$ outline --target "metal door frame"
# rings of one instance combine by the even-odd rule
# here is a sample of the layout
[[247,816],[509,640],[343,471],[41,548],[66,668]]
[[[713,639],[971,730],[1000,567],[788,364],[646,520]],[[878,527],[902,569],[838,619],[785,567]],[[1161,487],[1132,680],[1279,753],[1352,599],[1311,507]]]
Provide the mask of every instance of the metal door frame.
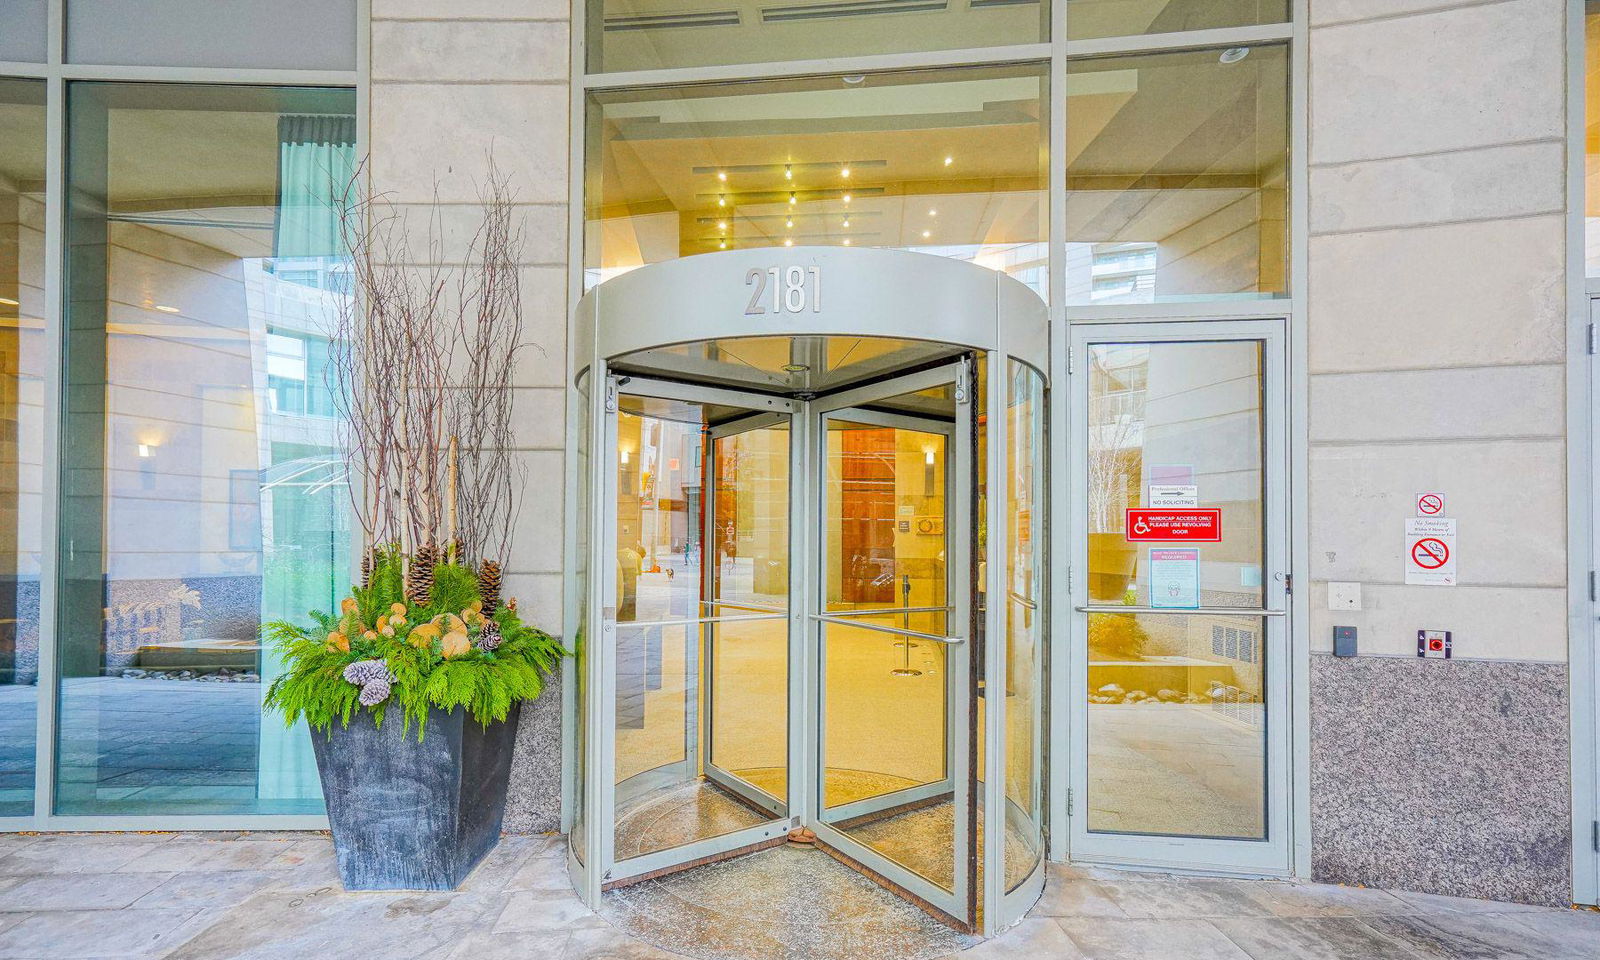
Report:
[[[975,727],[971,721],[973,644],[966,625],[971,624],[971,590],[965,582],[953,583],[957,572],[970,570],[974,546],[969,497],[975,495],[972,471],[976,452],[972,447],[971,361],[964,357],[951,364],[838,392],[813,402],[805,418],[812,432],[813,486],[806,498],[812,506],[806,529],[815,542],[806,559],[809,583],[807,645],[813,672],[805,700],[813,715],[806,724],[813,737],[807,792],[813,803],[805,822],[822,842],[901,890],[959,922],[975,927],[978,920],[972,908],[975,882],[974,855],[981,856],[971,831],[974,777],[971,761]],[[954,801],[952,890],[946,890],[822,819],[825,760],[823,753],[826,724],[823,666],[825,626],[838,620],[822,609],[826,575],[822,524],[825,518],[826,421],[847,413],[852,420],[946,435],[946,596],[950,610],[944,638],[915,631],[878,628],[914,639],[946,643],[946,779],[886,796],[899,802],[934,796],[948,789]],[[946,384],[955,385],[957,415],[954,422],[914,415],[871,410],[871,402]],[[893,805],[881,796],[846,805],[863,815]]]
[[1293,696],[1289,514],[1291,469],[1288,438],[1287,323],[1281,318],[1124,324],[1085,324],[1072,327],[1069,361],[1072,423],[1068,429],[1070,484],[1080,490],[1087,474],[1088,345],[1099,343],[1161,343],[1212,341],[1260,341],[1263,345],[1263,507],[1264,513],[1263,608],[1226,612],[1259,617],[1263,623],[1266,744],[1266,839],[1246,840],[1088,831],[1087,646],[1087,533],[1081,503],[1064,512],[1070,539],[1070,631],[1067,645],[1069,714],[1067,831],[1074,861],[1266,876],[1289,875],[1293,869]]
[[[588,771],[591,788],[598,787],[596,837],[599,851],[591,844],[591,869],[599,868],[598,884],[593,878],[588,884],[592,890],[726,854],[784,836],[792,825],[789,817],[775,819],[743,829],[618,861],[615,849],[617,784],[615,780],[616,744],[616,674],[618,585],[614,553],[617,535],[618,427],[621,395],[724,404],[761,412],[795,415],[797,404],[783,398],[710,386],[693,386],[613,373],[606,379],[602,446],[591,452],[591,463],[598,454],[603,487],[599,503],[601,534],[598,555],[604,559],[599,572],[602,618],[599,647],[591,654],[600,657],[600,679],[590,711],[594,763]],[[789,654],[790,673],[788,719],[792,739],[794,721],[795,669],[798,652],[791,619]],[[703,629],[700,639],[689,645],[698,652],[704,643],[704,625],[720,618],[698,617],[685,620],[649,621],[665,625],[696,623]],[[789,794],[794,796],[794,759],[791,752]],[[687,757],[698,757],[697,750],[686,743]],[[795,499],[791,485],[791,508]]]

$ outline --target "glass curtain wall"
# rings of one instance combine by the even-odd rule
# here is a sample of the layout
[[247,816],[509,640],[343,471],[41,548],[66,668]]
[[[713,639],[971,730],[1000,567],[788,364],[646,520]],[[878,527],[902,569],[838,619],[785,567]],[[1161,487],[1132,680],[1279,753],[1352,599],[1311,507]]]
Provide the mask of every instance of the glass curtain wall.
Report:
[[350,576],[348,490],[327,374],[329,321],[348,291],[332,198],[351,175],[356,136],[354,92],[340,89],[74,82],[67,92],[67,229],[59,663],[57,813],[321,813],[320,791],[307,733],[261,713],[262,694],[281,664],[258,640],[262,623],[332,608]]
[[586,286],[644,264],[726,249],[803,245],[871,246],[911,250],[973,261],[1013,275],[1044,295],[1047,259],[1047,80],[1044,66],[1024,66],[831,77],[595,93],[590,98],[587,139],[585,269]]
[[47,360],[44,260],[44,205],[46,104],[43,80],[0,80],[0,816],[24,816],[33,813],[40,642],[40,594],[44,408],[43,375]]

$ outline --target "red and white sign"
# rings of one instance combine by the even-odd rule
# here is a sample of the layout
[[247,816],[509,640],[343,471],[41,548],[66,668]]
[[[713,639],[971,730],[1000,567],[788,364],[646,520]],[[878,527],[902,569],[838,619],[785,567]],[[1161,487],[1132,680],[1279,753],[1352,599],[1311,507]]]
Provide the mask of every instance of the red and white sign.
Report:
[[1457,582],[1456,569],[1456,520],[1439,517],[1408,518],[1405,523],[1405,584],[1455,586]]
[[1125,540],[1133,542],[1221,542],[1221,509],[1173,509],[1135,508],[1126,510],[1125,523]]
[[1417,495],[1416,508],[1418,516],[1433,517],[1443,515],[1445,503],[1444,494],[1436,492],[1425,492]]

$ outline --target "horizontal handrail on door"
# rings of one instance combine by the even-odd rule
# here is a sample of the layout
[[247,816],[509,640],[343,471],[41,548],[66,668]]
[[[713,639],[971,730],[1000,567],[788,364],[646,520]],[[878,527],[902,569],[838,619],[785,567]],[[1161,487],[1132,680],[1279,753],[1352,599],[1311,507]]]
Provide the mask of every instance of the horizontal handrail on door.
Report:
[[615,621],[618,628],[629,627],[664,626],[719,623],[749,621],[765,621],[785,618],[788,614],[780,612],[769,614],[756,614],[658,620],[621,620]]
[[711,606],[753,611],[781,614],[787,615],[787,609],[782,607],[718,600],[703,600],[698,602],[703,606]]
[[1287,615],[1287,611],[1279,610],[1224,607],[1165,607],[1110,605],[1075,606],[1076,612],[1109,614],[1120,613],[1193,614],[1204,615],[1225,615],[1249,617],[1278,617]]
[[934,635],[906,629],[867,623],[860,623],[827,614],[810,614],[811,618],[820,622],[842,626],[927,640],[948,645],[963,643],[965,638]]
[[830,611],[824,616],[843,618],[930,612],[950,612],[953,608],[948,605],[943,606],[897,607],[860,610],[840,610]]

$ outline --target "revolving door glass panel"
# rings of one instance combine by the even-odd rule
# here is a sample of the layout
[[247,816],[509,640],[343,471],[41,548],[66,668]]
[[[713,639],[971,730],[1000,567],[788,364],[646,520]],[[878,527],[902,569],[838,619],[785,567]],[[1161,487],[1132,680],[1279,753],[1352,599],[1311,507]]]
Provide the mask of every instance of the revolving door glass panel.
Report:
[[616,578],[614,859],[620,863],[746,830],[787,816],[788,646],[787,536],[789,431],[787,419],[767,417],[752,422],[745,412],[713,404],[623,395],[616,415],[614,572]]
[[955,400],[954,380],[966,366],[957,364],[942,375],[948,382],[894,386],[853,406],[830,411],[820,416],[818,606],[820,669],[820,819],[825,840],[851,858],[958,919],[969,919],[972,847],[970,759],[972,708],[966,638],[970,567],[971,465],[968,406]]

